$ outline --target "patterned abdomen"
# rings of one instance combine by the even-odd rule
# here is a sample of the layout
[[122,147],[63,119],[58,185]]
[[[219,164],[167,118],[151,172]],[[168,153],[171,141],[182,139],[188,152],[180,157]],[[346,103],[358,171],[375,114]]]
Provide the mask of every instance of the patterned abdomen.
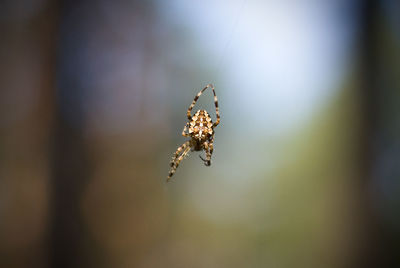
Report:
[[189,129],[189,133],[193,139],[204,141],[207,140],[212,136],[213,132],[212,128],[213,124],[211,118],[207,112],[208,111],[202,110],[198,110],[192,118],[192,120],[190,123]]

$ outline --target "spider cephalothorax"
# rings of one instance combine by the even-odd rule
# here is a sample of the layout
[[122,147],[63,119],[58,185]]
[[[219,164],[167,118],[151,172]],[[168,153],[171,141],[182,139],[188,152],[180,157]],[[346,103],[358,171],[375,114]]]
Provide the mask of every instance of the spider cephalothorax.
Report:
[[[209,84],[199,92],[194,99],[187,112],[187,115],[189,122],[187,122],[182,132],[183,137],[188,137],[192,138],[177,149],[170,164],[171,168],[168,176],[167,181],[172,177],[180,163],[188,153],[189,150],[196,151],[204,150],[206,154],[206,159],[201,158],[208,167],[211,163],[211,157],[213,152],[214,132],[214,128],[220,123],[220,117],[217,97],[215,93],[215,90],[212,84]],[[217,118],[215,123],[213,123],[211,118],[206,110],[198,110],[192,117],[191,112],[197,101],[200,96],[207,88],[211,88],[214,95],[214,101],[216,109],[216,116]]]

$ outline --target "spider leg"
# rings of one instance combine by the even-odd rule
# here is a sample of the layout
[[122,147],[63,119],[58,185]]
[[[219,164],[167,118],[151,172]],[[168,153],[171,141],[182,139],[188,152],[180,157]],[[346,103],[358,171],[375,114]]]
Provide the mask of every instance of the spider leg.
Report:
[[213,153],[213,137],[212,140],[211,140],[209,145],[210,151],[210,160]]
[[187,116],[189,120],[192,120],[191,112],[197,101],[202,94],[206,89],[211,88],[213,92],[214,96],[214,100],[216,108],[217,121],[214,124],[214,126],[218,125],[220,121],[220,117],[218,105],[218,101],[216,95],[214,86],[211,84],[209,84],[201,90],[195,97],[192,103],[189,107],[187,111]]
[[170,163],[170,165],[172,168],[175,164],[175,162],[181,152],[188,147],[188,146],[190,142],[191,141],[186,141],[186,142],[181,145],[181,146],[177,148],[176,152],[174,154]]
[[211,164],[211,158],[213,151],[213,145],[212,141],[208,142],[207,140],[205,143],[204,141],[204,149],[206,153],[206,159],[202,158],[204,157],[198,156],[205,162],[203,163],[207,166],[210,166]]
[[214,98],[214,102],[216,110],[216,122],[213,123],[213,128],[217,126],[220,122],[220,115],[218,101],[215,91],[214,86],[210,84],[211,87],[213,92]]
[[190,136],[188,132],[187,134],[189,123],[188,121],[184,128],[182,132],[182,136],[187,137],[189,137]]
[[178,148],[174,155],[173,159],[170,164],[171,168],[169,174],[167,178],[167,182],[168,182],[175,172],[178,167],[180,163],[184,158],[186,156],[190,149],[190,141],[186,141],[182,146],[178,147]]

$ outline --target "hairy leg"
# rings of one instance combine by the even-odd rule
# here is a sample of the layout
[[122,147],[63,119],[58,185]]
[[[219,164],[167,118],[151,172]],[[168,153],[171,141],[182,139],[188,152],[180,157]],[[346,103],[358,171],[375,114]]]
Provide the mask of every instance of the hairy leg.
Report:
[[179,147],[177,149],[173,156],[171,161],[170,164],[171,167],[174,166],[177,159],[181,152],[185,150],[189,145],[190,141],[187,141],[184,143]]
[[218,101],[215,91],[214,87],[211,85],[213,92],[214,98],[214,102],[216,110],[216,121],[213,125],[213,127],[216,127],[220,122],[220,115]]
[[184,158],[186,156],[190,149],[190,141],[188,141],[178,148],[174,155],[173,159],[170,164],[171,168],[169,174],[167,178],[167,182],[168,182],[175,172],[178,167],[180,163]]
[[213,92],[214,97],[214,101],[216,109],[216,118],[217,116],[216,122],[212,125],[214,125],[214,127],[218,125],[220,121],[220,116],[218,104],[218,100],[216,95],[214,86],[211,84],[209,84],[199,92],[195,97],[192,103],[189,107],[187,111],[187,116],[190,121],[192,119],[191,112],[197,101],[202,94],[206,89],[211,88]]
[[189,121],[185,126],[182,132],[182,136],[187,137],[189,137],[190,136],[188,132],[187,134],[189,123]]
[[207,166],[210,166],[211,164],[211,159],[213,151],[213,143],[211,142],[206,141],[205,143],[204,141],[204,148],[206,155],[206,159],[205,159],[200,156],[200,158],[205,162],[203,163]]

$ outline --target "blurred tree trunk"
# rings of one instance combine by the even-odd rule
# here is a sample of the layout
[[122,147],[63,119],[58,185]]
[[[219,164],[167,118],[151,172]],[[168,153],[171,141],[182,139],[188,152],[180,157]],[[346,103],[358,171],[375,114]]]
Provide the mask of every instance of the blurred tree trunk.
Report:
[[[387,125],[388,116],[399,117],[392,113],[399,110],[400,104],[399,98],[392,102],[387,102],[393,92],[400,89],[393,83],[385,84],[383,78],[393,73],[393,67],[384,56],[385,45],[392,41],[384,39],[385,34],[390,31],[383,10],[385,4],[384,1],[366,0],[361,2],[361,10],[360,23],[361,35],[359,47],[361,48],[360,55],[360,79],[359,95],[361,100],[363,121],[361,131],[363,138],[360,143],[360,170],[362,202],[365,206],[365,222],[366,232],[365,245],[356,264],[357,267],[400,267],[399,256],[398,258],[399,249],[395,242],[393,234],[388,229],[381,209],[388,205],[383,203],[379,185],[384,180],[388,180],[387,173],[383,172],[379,164],[385,161],[382,153],[395,143],[399,133],[390,137],[384,134],[386,128],[396,129],[396,123]],[[396,57],[397,52],[392,50],[389,54]],[[388,157],[395,159],[399,155],[393,154]],[[395,168],[399,174],[400,165]],[[399,68],[398,62],[395,68]]]
[[55,2],[49,1],[10,1],[2,1],[0,13],[0,29],[1,33],[0,52],[1,57],[0,66],[0,182],[0,267],[47,267],[48,261],[48,241],[49,171],[50,162],[49,143],[52,133],[55,62],[55,40],[57,12],[57,6]]
[[54,128],[52,182],[51,181],[52,193],[50,202],[51,206],[50,263],[51,267],[84,267],[84,248],[83,243],[85,235],[80,205],[84,186],[88,180],[91,167],[88,159],[85,140],[83,134],[85,120],[83,95],[84,89],[78,76],[71,73],[71,69],[79,71],[80,67],[76,47],[74,35],[79,29],[68,27],[68,17],[80,3],[76,1],[60,1],[60,6],[58,31],[57,75],[56,73],[57,87],[55,97],[55,117]]

